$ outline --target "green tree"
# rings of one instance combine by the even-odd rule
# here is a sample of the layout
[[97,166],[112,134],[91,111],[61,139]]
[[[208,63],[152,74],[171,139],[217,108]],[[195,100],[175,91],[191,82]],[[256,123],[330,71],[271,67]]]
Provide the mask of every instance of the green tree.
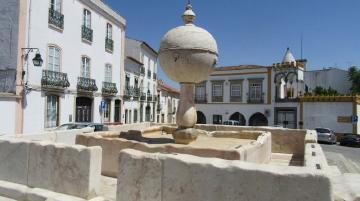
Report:
[[352,85],[350,89],[353,94],[357,94],[360,93],[360,73],[359,69],[355,66],[353,66],[349,68],[348,73],[349,81],[351,81]]
[[317,86],[313,91],[314,95],[317,96],[335,96],[340,94],[337,92],[338,91],[330,87],[328,89],[322,88],[324,87]]

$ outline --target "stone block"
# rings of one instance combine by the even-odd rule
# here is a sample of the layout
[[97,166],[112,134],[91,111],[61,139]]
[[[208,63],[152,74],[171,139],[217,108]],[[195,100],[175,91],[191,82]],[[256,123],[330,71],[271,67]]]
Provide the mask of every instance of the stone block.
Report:
[[[13,183],[12,182],[2,181],[0,179],[0,196],[5,196],[3,197],[9,198],[17,200],[25,200],[28,187],[25,185]],[[2,198],[4,199],[6,198]]]
[[62,144],[53,144],[46,142],[36,143],[30,145],[29,169],[28,180],[28,186],[47,189],[55,192],[67,194],[87,199],[90,198],[95,197],[99,189],[100,182],[101,152],[101,147],[92,147],[88,148],[81,146],[70,146]]
[[[333,200],[332,193],[332,187],[329,178],[325,175],[306,168],[292,167],[284,167],[246,163],[239,161],[232,161],[210,158],[204,158],[188,155],[176,154],[153,154],[141,152],[134,150],[123,150],[120,154],[119,162],[120,166],[118,177],[118,184],[117,201],[141,201],[146,200],[159,201],[163,200],[170,201],[197,200],[195,201],[223,201],[246,200],[267,201],[271,200],[284,201],[295,200],[304,201],[329,201]],[[145,193],[157,196],[151,197],[144,197]]]
[[27,179],[28,175],[27,173],[29,153],[30,142],[12,139],[7,140],[0,140],[0,180],[21,184],[27,185]]
[[27,194],[26,201],[86,201],[86,200],[81,198],[68,195],[54,192],[53,191],[49,191],[44,189],[35,188],[30,190],[29,191]]
[[162,175],[162,166],[161,161],[157,159],[157,155],[143,155],[143,152],[132,151],[121,151],[119,157],[119,169],[118,173],[117,194],[117,201],[161,201]]

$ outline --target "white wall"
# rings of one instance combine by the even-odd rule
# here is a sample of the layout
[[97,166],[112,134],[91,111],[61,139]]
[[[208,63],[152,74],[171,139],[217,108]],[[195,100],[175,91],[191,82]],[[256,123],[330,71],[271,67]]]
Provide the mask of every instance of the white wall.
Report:
[[0,109],[1,113],[0,118],[0,135],[5,134],[12,134],[15,132],[16,120],[16,112],[15,114],[16,108],[16,103],[15,99],[11,98],[0,98]]
[[[260,105],[248,104],[198,104],[196,105],[197,111],[203,112],[206,117],[207,124],[212,124],[213,122],[213,115],[222,115],[222,121],[230,120],[229,119],[231,115],[237,112],[243,114],[246,120],[246,125],[249,125],[249,120],[252,115],[256,113],[261,113],[265,115],[266,117],[270,126],[274,124],[274,110],[272,106],[273,105],[258,104]],[[266,110],[270,112],[267,117],[265,114]]]
[[349,81],[348,76],[348,71],[343,70],[334,68],[327,68],[329,69],[318,70],[305,72],[305,83],[309,88],[310,92],[311,91],[315,89],[315,87],[319,86],[327,89],[328,88],[330,87],[336,90],[340,93],[342,94],[346,94],[350,93],[351,82]]
[[[114,99],[120,99],[120,93],[122,89],[120,86],[120,79],[123,67],[122,42],[122,38],[124,34],[124,27],[118,26],[121,23],[107,17],[92,5],[84,5],[80,0],[68,1],[64,0],[62,6],[62,12],[64,15],[64,28],[62,32],[49,27],[48,23],[49,1],[39,0],[32,0],[32,11],[29,29],[29,46],[39,48],[44,62],[42,68],[34,67],[29,61],[29,71],[27,75],[29,79],[30,86],[34,89],[40,90],[42,73],[42,69],[47,69],[47,48],[49,44],[54,44],[60,47],[62,51],[61,62],[61,72],[68,74],[70,86],[65,92],[66,95],[60,93],[56,93],[61,96],[60,101],[61,110],[60,115],[60,123],[67,123],[69,120],[69,115],[72,115],[72,121],[75,121],[75,112],[76,96],[83,96],[77,93],[77,80],[80,75],[81,63],[81,57],[86,56],[91,59],[90,74],[90,78],[95,79],[98,90],[94,96],[93,107],[93,122],[102,122],[101,115],[99,109],[100,103],[103,98],[101,93],[102,83],[105,78],[105,73],[104,68],[107,63],[112,64],[112,82],[116,84],[118,91],[117,96],[110,97],[112,109],[110,122],[114,121]],[[40,95],[40,92],[32,91],[27,96],[28,104],[24,112],[24,133],[44,130],[44,125],[46,97],[44,93]],[[91,10],[91,27],[93,30],[93,42],[89,44],[82,41],[81,35],[82,17],[84,8]],[[112,53],[105,51],[106,25],[108,23],[112,24],[113,32],[114,49]],[[30,54],[30,62],[35,54]]]
[[352,102],[304,102],[304,109],[303,113],[304,117],[304,129],[313,129],[317,127],[322,127],[329,128],[339,133],[351,133],[353,132],[351,123],[338,123],[337,120],[338,116],[352,116]]

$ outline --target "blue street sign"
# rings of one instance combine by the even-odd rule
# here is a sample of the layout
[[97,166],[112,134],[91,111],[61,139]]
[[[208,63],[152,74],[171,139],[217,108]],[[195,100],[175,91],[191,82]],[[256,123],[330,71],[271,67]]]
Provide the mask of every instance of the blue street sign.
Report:
[[358,116],[357,115],[353,115],[352,117],[351,115],[351,122],[354,124],[358,122]]
[[101,107],[103,110],[106,106],[106,102],[105,101],[101,101]]

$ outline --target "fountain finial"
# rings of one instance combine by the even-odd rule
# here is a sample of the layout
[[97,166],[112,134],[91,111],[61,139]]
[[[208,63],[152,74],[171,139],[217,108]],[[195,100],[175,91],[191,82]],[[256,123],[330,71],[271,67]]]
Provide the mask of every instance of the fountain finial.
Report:
[[193,24],[193,23],[196,18],[196,14],[193,12],[192,7],[190,0],[189,0],[187,5],[186,8],[186,9],[182,17],[184,22],[186,25]]

